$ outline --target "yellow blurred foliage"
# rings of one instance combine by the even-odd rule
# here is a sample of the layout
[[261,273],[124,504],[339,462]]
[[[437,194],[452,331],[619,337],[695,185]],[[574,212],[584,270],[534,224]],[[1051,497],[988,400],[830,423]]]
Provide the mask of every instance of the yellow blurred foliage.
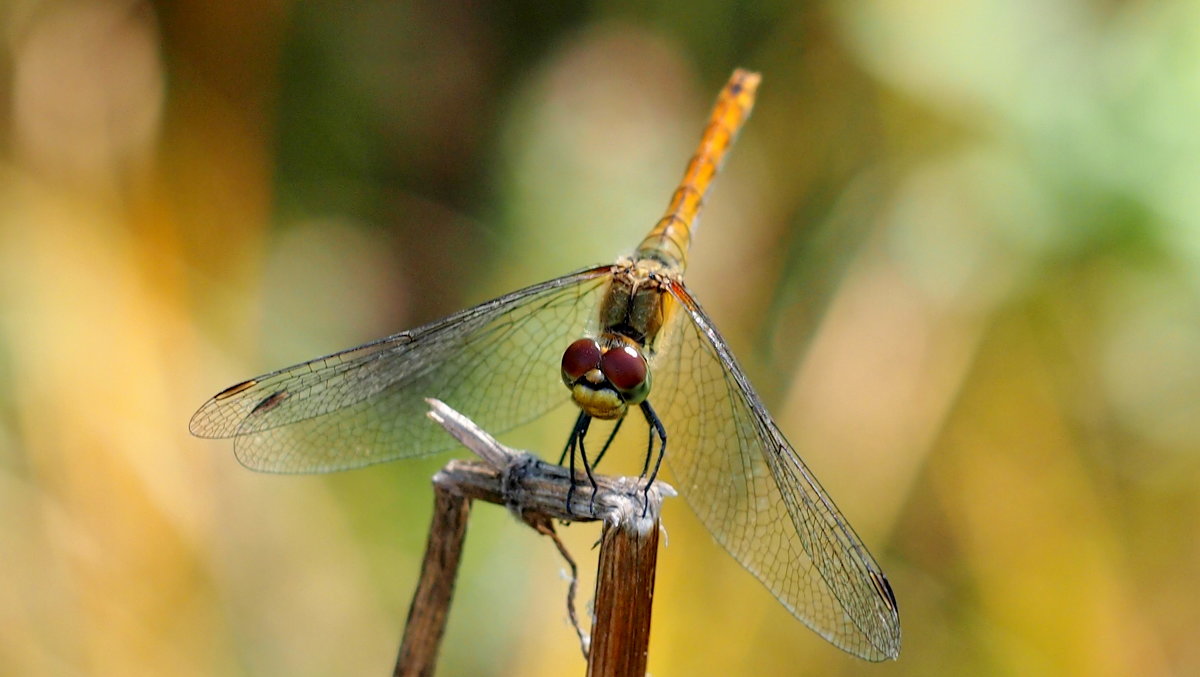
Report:
[[[391,667],[420,558],[437,458],[320,478],[258,476],[238,466],[227,444],[188,437],[187,418],[212,393],[243,378],[396,331],[575,267],[609,260],[635,242],[667,202],[717,87],[737,64],[764,72],[758,107],[707,204],[688,277],[792,440],[877,556],[895,587],[905,634],[900,661],[874,667],[844,655],[806,630],[715,545],[680,500],[668,507],[650,655],[652,674],[1198,674],[1200,548],[1200,80],[1200,11],[1194,3],[780,3],[700,4],[683,16],[663,5],[550,9],[541,3],[451,9],[436,3],[162,3],[31,0],[0,6],[0,126],[0,578],[0,673],[27,675],[382,674]],[[581,674],[584,669],[564,608],[556,552],[501,513],[477,509],[443,655],[442,674]],[[519,440],[552,455],[567,430],[554,418]],[[596,533],[573,526],[567,538],[586,570]]]

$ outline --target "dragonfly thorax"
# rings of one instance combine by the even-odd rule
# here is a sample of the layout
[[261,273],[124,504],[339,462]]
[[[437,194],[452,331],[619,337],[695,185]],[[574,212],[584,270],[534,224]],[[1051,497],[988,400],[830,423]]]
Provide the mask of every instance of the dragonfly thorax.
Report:
[[564,352],[561,371],[563,382],[570,390],[574,401],[588,414],[596,418],[610,420],[623,417],[629,405],[641,404],[650,392],[650,374],[645,358],[636,344],[624,337],[617,335],[604,335],[603,342],[592,338],[582,338],[572,343]]

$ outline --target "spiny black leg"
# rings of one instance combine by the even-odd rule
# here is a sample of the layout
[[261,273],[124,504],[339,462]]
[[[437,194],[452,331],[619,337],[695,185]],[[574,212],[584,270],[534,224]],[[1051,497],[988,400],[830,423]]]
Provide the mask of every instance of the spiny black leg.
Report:
[[624,414],[618,420],[606,441],[603,447],[592,463],[592,467],[596,468],[610,447],[624,420]]
[[556,465],[562,466],[567,459],[568,452],[572,453],[579,435],[579,431],[584,418],[588,416],[582,409],[574,424],[561,456]]
[[577,443],[582,448],[582,436],[586,432],[591,417],[585,412],[581,410],[573,427],[563,453],[563,457],[559,460],[559,465],[569,457],[570,484],[566,500],[566,510],[570,515],[572,501],[575,488],[575,451]]
[[562,466],[566,460],[568,452],[572,450],[575,441],[576,433],[576,429],[578,425],[578,418],[576,423],[573,427],[563,451],[556,465]]
[[[655,438],[654,433],[656,432],[652,423],[648,427],[648,445],[643,468],[638,478],[645,479],[649,470],[650,460],[653,454],[653,447]],[[649,423],[649,418],[647,420]]]
[[[589,415],[585,421],[579,434],[578,441],[578,448],[585,472],[592,488],[591,499],[590,505],[593,516],[595,512],[595,497],[598,490],[598,485],[593,475],[592,466],[588,460],[585,447],[585,437],[590,425],[592,419]],[[572,489],[574,484],[572,481]]]
[[665,428],[657,414],[650,405],[648,401],[643,401],[640,406],[647,421],[657,435],[660,441],[660,450],[653,471],[650,475],[648,482],[651,483],[655,480],[660,469],[662,461],[665,455],[667,436]]
[[[640,406],[647,421],[660,440],[660,447],[653,471],[648,478],[644,492],[644,502],[643,517],[645,517],[649,502],[648,494],[651,486],[655,480],[660,469],[662,461],[665,455],[667,436],[665,429],[660,419],[647,401],[643,401]],[[649,451],[646,460],[647,466],[649,462]],[[653,436],[650,447],[652,448]]]

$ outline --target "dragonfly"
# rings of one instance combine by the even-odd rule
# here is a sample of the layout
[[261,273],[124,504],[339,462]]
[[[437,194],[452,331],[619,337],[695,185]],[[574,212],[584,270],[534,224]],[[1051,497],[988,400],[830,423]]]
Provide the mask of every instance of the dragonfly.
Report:
[[456,445],[425,419],[426,397],[437,397],[496,434],[516,428],[572,400],[580,411],[565,446],[573,468],[577,449],[588,473],[603,451],[589,464],[583,444],[593,419],[621,422],[636,409],[647,422],[650,440],[642,475],[646,476],[656,441],[659,447],[651,480],[664,460],[682,496],[714,538],[800,621],[844,651],[872,662],[899,657],[900,627],[896,598],[880,566],[771,417],[726,342],[683,281],[690,243],[707,190],[753,107],[761,75],[738,68],[720,92],[698,146],[666,210],[632,254],[506,294],[429,324],[241,382],[216,393],[190,420],[190,432],[203,438],[233,438],[236,458],[252,470],[280,473],[323,473],[442,452]]

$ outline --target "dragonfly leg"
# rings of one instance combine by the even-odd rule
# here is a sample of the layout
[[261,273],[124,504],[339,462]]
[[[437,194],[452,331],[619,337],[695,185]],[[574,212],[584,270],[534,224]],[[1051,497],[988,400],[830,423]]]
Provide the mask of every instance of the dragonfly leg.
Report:
[[645,479],[649,470],[650,459],[653,455],[655,436],[655,429],[653,424],[648,417],[648,445],[643,467],[643,469],[639,475],[639,479]]
[[574,451],[575,441],[577,437],[580,424],[580,420],[585,414],[582,410],[573,427],[563,451],[556,465],[562,466],[567,460],[568,451],[573,455]]
[[577,445],[582,449],[582,439],[590,423],[590,416],[585,412],[581,410],[572,429],[562,455],[557,463],[561,466],[564,461],[569,459],[569,466],[570,484],[566,499],[566,510],[570,513],[574,493],[576,485],[575,464],[575,452]]
[[596,480],[592,476],[592,469],[588,464],[587,451],[583,449],[583,438],[587,437],[589,428],[592,424],[592,417],[582,410],[575,420],[575,425],[571,427],[571,436],[566,439],[566,446],[563,450],[563,456],[558,458],[558,465],[562,466],[564,460],[568,460],[570,464],[571,485],[566,492],[566,511],[571,512],[571,503],[575,498],[575,450],[580,451],[580,456],[583,461],[583,471],[587,473],[588,479],[592,485],[592,497],[595,502]]
[[623,415],[622,417],[618,419],[604,445],[601,450],[592,463],[592,467],[596,468],[614,440],[625,418]]
[[653,447],[654,434],[656,434],[660,442],[659,452],[652,472],[647,480],[644,492],[644,501],[643,518],[648,510],[650,488],[655,480],[660,469],[665,453],[667,438],[665,428],[648,401],[643,401],[640,406],[645,417],[652,430],[649,446],[643,471],[643,477],[649,464],[650,457]]
[[[585,472],[592,489],[590,506],[593,516],[595,512],[595,499],[598,489],[598,485],[594,477],[592,470],[592,464],[588,460],[585,447],[585,438],[592,420],[592,416],[584,414],[581,418],[583,418],[583,422],[577,438],[579,455],[582,461]],[[574,487],[574,475],[572,466],[572,490]]]

